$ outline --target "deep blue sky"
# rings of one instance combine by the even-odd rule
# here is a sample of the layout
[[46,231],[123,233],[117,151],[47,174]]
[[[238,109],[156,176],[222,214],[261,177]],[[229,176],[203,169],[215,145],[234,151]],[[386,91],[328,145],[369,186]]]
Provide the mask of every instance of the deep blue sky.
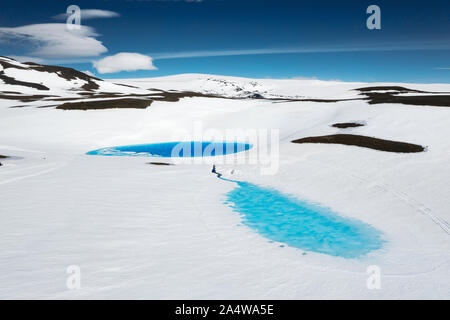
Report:
[[[2,0],[0,4],[0,27],[15,27],[33,24],[58,22],[50,17],[66,11],[67,5],[76,4],[83,9],[103,9],[118,12],[121,17],[102,19],[82,20],[82,24],[95,28],[108,52],[97,57],[75,58],[67,60],[45,59],[45,63],[57,63],[96,73],[90,61],[121,52],[135,52],[152,56],[157,70],[125,72],[99,75],[104,78],[125,77],[148,77],[181,73],[203,73],[266,78],[316,77],[320,79],[336,79],[351,81],[450,82],[450,0],[411,1],[401,0],[380,1],[350,0],[335,1],[245,0],[204,0],[200,2],[173,1],[105,0],[89,1],[75,0],[41,1]],[[0,42],[0,55],[22,55],[29,56],[30,46],[26,41],[14,42]],[[367,30],[366,25],[366,7],[376,3],[381,9],[381,30]],[[276,52],[267,54],[224,55],[230,52],[239,51],[249,52],[263,49]],[[187,52],[200,52],[197,57],[181,58],[166,58],[171,55],[183,55]],[[312,52],[279,53],[306,49]],[[211,52],[225,54],[222,56],[209,56]]]

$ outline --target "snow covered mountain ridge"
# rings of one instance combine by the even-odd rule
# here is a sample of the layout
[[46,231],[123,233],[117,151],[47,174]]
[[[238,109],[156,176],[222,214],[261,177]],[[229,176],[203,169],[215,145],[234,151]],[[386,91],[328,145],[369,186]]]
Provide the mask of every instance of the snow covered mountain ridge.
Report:
[[[155,101],[176,102],[183,98],[200,97],[235,99],[262,99],[272,101],[295,101],[327,103],[354,100],[367,100],[370,104],[385,103],[397,103],[419,105],[450,106],[449,84],[410,84],[382,83],[372,84],[357,82],[323,81],[314,79],[251,79],[235,77],[197,74],[185,74],[152,78],[103,80],[71,68],[38,64],[30,62],[21,63],[11,58],[0,56],[0,99],[10,100],[10,107],[34,106],[41,107],[54,107],[66,109],[145,108]],[[105,104],[104,99],[110,102]]]
[[11,58],[0,56],[0,84],[1,91],[17,92],[31,94],[41,94],[72,95],[82,92],[102,92],[124,91],[123,86],[113,84],[74,69],[65,67],[44,65],[31,62],[21,63]]

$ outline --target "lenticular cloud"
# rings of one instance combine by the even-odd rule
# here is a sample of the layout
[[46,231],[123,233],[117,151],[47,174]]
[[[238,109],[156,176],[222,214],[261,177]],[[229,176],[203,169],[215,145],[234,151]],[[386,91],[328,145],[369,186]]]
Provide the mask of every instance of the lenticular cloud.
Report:
[[107,73],[114,73],[124,71],[149,70],[154,70],[158,69],[153,65],[153,59],[149,56],[144,55],[137,53],[130,53],[125,52],[106,57],[93,63],[94,67],[98,72],[102,74]]
[[10,28],[0,28],[0,35],[3,39],[12,40],[30,41],[38,48],[28,54],[36,57],[45,58],[58,58],[81,57],[88,57],[97,56],[107,52],[107,48],[98,40],[94,38],[98,35],[93,28],[85,26],[80,26],[80,29],[73,30],[69,30],[65,23],[50,23],[48,24],[38,24],[28,25]]

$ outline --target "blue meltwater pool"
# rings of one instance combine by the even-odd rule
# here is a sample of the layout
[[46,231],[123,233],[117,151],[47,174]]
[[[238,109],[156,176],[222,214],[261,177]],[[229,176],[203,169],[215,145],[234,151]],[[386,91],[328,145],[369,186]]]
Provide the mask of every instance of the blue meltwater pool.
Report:
[[247,143],[231,142],[217,142],[195,141],[189,141],[185,142],[174,142],[158,143],[134,145],[111,147],[94,150],[87,153],[89,155],[116,156],[148,156],[161,157],[202,157],[226,155],[245,151],[251,149],[252,145]]
[[271,240],[309,251],[347,258],[359,258],[374,250],[381,249],[383,242],[380,232],[371,226],[355,219],[345,218],[339,215],[328,208],[300,200],[292,196],[284,194],[274,189],[261,187],[254,184],[223,179],[227,181],[235,182],[239,185],[226,195],[226,203],[236,212],[240,214],[243,224],[255,230],[263,236]]

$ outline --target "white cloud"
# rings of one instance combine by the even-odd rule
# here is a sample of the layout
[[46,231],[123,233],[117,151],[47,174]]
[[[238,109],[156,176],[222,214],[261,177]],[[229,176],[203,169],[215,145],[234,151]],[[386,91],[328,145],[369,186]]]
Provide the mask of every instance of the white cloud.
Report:
[[[110,18],[119,17],[120,15],[121,14],[111,11],[107,10],[95,9],[81,9],[81,19],[84,20],[99,18]],[[65,20],[67,17],[67,13],[62,13],[51,17],[54,19],[61,20]]]
[[24,62],[32,62],[36,63],[41,64],[45,61],[44,60],[36,57],[23,56],[19,56],[11,55],[9,57],[15,60],[23,63]]
[[153,59],[149,56],[144,55],[137,53],[131,53],[123,52],[115,55],[109,56],[97,61],[93,63],[94,68],[101,74],[108,73],[114,73],[124,71],[149,70],[154,70],[158,69],[153,65]]
[[366,43],[346,45],[336,46],[309,46],[293,48],[271,48],[251,49],[229,50],[213,50],[195,51],[156,53],[150,53],[155,60],[168,59],[188,58],[207,57],[233,56],[248,55],[261,55],[278,54],[301,53],[321,53],[344,52],[365,52],[388,51],[428,50],[450,49],[450,45],[445,41],[421,41],[423,42],[411,43],[404,42],[400,43],[388,43],[375,45]]
[[295,76],[290,79],[299,80],[317,80],[319,79],[315,76],[310,77],[306,76]]
[[81,29],[69,30],[65,24],[61,23],[52,23],[50,24],[38,24],[7,28],[0,28],[0,36],[3,40],[26,41],[32,42],[36,49],[28,54],[41,58],[60,58],[83,57],[90,57],[99,55],[107,52],[107,48],[99,41],[94,37],[98,36],[93,28],[85,26],[80,26]]

